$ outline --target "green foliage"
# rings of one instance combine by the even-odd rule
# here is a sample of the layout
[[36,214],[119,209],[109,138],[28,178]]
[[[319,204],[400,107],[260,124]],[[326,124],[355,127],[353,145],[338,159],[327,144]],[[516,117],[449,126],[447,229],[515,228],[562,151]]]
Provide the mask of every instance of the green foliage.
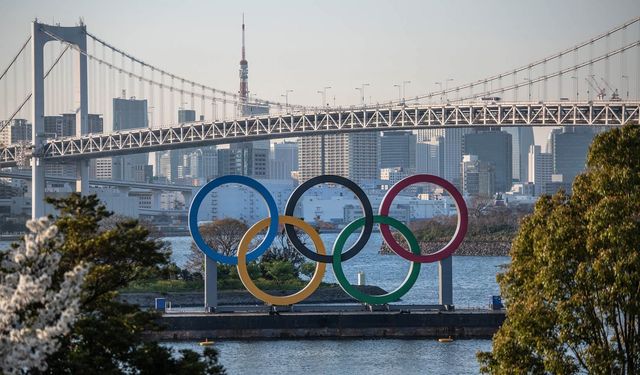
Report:
[[309,278],[311,278],[315,272],[316,267],[315,263],[305,262],[300,266],[300,268],[299,272],[303,275]]
[[80,262],[85,262],[93,265],[87,276],[83,290],[81,316],[69,336],[63,339],[60,350],[48,359],[48,374],[68,374],[172,373],[217,374],[225,372],[217,363],[217,353],[207,352],[203,357],[192,351],[183,351],[180,357],[173,356],[171,350],[155,343],[142,341],[143,331],[159,329],[155,323],[156,313],[141,310],[137,307],[115,301],[116,292],[134,282],[147,279],[161,272],[161,267],[168,264],[168,255],[163,249],[163,243],[148,238],[150,232],[134,220],[123,220],[108,226],[102,226],[102,221],[111,215],[99,202],[95,195],[87,196],[72,194],[67,198],[47,200],[60,211],[55,223],[64,237],[64,243],[59,250],[63,256],[60,265],[63,270],[71,269]]
[[577,177],[570,197],[561,192],[553,196],[540,198],[533,214],[524,220],[511,249],[512,262],[507,271],[498,277],[502,294],[507,303],[507,319],[493,339],[493,352],[478,354],[483,373],[502,374],[526,373],[537,374],[572,374],[580,372],[599,374],[640,374],[640,222],[640,126],[627,125],[597,136],[589,151],[587,173]]
[[264,269],[264,273],[270,278],[275,281],[275,283],[279,285],[289,280],[297,278],[298,274],[292,263],[282,260],[278,260],[274,261],[268,262],[260,265],[262,265]]

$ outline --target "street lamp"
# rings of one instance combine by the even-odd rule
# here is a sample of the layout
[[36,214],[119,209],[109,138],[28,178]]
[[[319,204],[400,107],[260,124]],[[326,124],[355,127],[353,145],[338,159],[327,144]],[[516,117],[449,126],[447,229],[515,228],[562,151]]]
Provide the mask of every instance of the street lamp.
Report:
[[291,89],[287,89],[285,92],[285,94],[283,94],[280,96],[285,98],[285,109],[289,108],[288,107],[288,95],[289,93],[295,91]]
[[578,77],[574,76],[571,76],[571,79],[574,79],[576,84],[576,102],[578,101],[579,97],[579,84]]
[[406,96],[406,85],[411,83],[411,81],[403,81],[402,92],[402,102],[404,103]]
[[629,76],[625,75],[622,75],[621,79],[626,80],[626,95],[627,101],[629,98]]
[[447,78],[445,81],[445,98],[448,103],[448,92],[447,94],[448,86],[448,82],[450,81],[454,81],[454,79],[452,78]]
[[528,78],[523,78],[523,80],[528,82],[528,97],[530,103],[531,101],[531,90],[532,80]]
[[393,87],[397,87],[398,89],[398,96],[399,102],[402,102],[401,85],[399,84],[394,84]]
[[355,89],[360,91],[361,99],[363,105],[365,105],[365,87],[367,86],[371,86],[367,83],[364,83],[360,86],[362,87],[356,87]]
[[433,82],[438,85],[439,85],[440,89],[440,94],[441,92],[440,99],[441,103],[443,100],[443,86],[442,82]]
[[323,88],[321,91],[316,91],[322,95],[322,104],[323,108],[327,106],[326,101],[326,93],[327,89],[331,89],[333,87],[328,86],[324,87]]

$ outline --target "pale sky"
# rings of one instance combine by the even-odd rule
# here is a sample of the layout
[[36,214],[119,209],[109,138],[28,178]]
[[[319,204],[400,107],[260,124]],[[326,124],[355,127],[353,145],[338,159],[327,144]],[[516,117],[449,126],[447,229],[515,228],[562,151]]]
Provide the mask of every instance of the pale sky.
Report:
[[[73,25],[82,17],[90,32],[133,55],[178,75],[228,91],[236,91],[238,86],[238,63],[240,58],[241,18],[244,11],[247,28],[247,58],[249,62],[249,90],[263,99],[279,100],[286,89],[294,90],[289,97],[290,102],[308,105],[319,105],[322,97],[316,92],[329,85],[328,100],[332,104],[334,95],[337,105],[357,104],[359,100],[358,86],[368,82],[365,96],[375,102],[398,98],[398,91],[393,85],[408,80],[406,96],[410,97],[437,89],[435,82],[452,78],[450,85],[460,84],[514,68],[569,47],[640,15],[640,0],[502,1],[250,1],[224,2],[184,0],[179,2],[151,0],[137,1],[16,1],[0,0],[0,68],[4,68],[30,31],[30,21],[37,17],[43,22]],[[635,27],[627,40],[638,39],[640,28]]]

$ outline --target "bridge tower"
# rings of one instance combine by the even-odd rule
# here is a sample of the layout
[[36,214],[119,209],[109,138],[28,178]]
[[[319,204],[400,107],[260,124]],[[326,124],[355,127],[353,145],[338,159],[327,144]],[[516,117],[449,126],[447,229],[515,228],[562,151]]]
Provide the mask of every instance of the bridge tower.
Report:
[[[45,211],[44,197],[45,183],[45,171],[43,153],[46,139],[44,128],[44,110],[45,106],[44,89],[44,45],[51,41],[60,41],[75,45],[80,50],[79,57],[79,62],[75,71],[74,104],[76,119],[76,136],[87,134],[88,118],[88,97],[87,56],[86,27],[82,22],[79,26],[65,27],[42,24],[35,20],[32,25],[32,98],[32,139],[33,143],[32,166],[32,218],[44,217]],[[82,194],[88,194],[89,168],[88,159],[76,162],[76,190]]]

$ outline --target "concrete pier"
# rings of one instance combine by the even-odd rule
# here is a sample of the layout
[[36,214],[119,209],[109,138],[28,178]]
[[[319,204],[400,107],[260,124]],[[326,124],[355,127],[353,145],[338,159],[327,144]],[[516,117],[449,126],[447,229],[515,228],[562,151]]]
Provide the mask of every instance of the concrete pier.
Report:
[[409,311],[400,309],[395,311],[282,312],[276,314],[265,312],[221,313],[212,314],[196,313],[176,313],[164,314],[159,323],[166,327],[165,331],[149,333],[150,337],[159,340],[199,340],[206,337],[214,340],[229,339],[240,340],[263,339],[375,338],[432,338],[451,337],[457,339],[473,338],[490,339],[506,318],[504,311],[479,310],[434,311]]

